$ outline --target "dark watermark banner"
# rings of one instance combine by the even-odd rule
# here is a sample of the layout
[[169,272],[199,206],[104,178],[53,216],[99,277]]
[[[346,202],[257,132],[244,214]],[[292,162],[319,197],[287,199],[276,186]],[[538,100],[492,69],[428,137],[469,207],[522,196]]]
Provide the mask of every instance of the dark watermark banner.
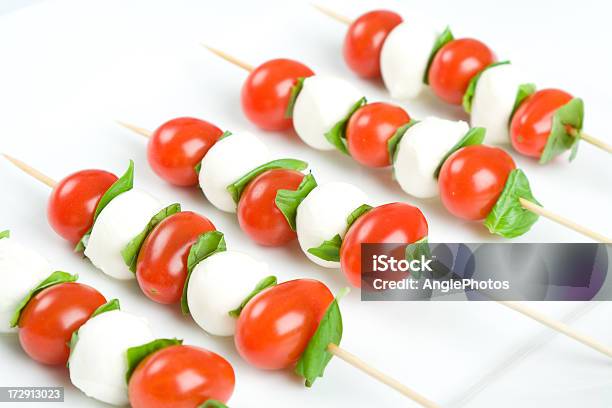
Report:
[[446,301],[466,300],[543,301],[567,301],[612,300],[612,282],[610,260],[612,256],[612,245],[592,243],[473,243],[467,244],[422,242],[413,244],[362,244],[361,249],[362,286],[361,291],[361,300],[374,301],[435,300]]

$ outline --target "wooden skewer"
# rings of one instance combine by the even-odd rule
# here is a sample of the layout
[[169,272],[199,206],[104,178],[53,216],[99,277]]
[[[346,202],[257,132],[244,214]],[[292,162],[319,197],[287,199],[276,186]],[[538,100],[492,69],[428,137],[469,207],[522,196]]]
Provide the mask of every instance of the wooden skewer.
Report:
[[323,6],[316,4],[312,4],[312,6],[324,14],[341,23],[348,25],[352,24],[353,21],[349,18],[345,16],[341,15],[334,11]]
[[327,349],[330,353],[382,383],[386,385],[424,407],[429,408],[440,408],[440,406],[414,390],[404,385],[398,381],[364,362],[356,356],[334,344],[329,344]]
[[611,358],[612,358],[612,347],[609,347],[598,342],[592,338],[578,332],[571,327],[564,323],[553,319],[540,313],[535,310],[517,302],[497,300],[498,303],[531,318],[548,327],[573,339]]
[[139,127],[129,123],[117,120],[116,123],[123,127],[128,129],[132,131],[145,137],[150,138],[153,132],[150,131],[144,128]]
[[519,198],[519,201],[522,207],[536,214],[546,218],[586,236],[596,241],[604,243],[612,243],[612,239],[601,234],[593,231],[570,220],[548,210],[541,206],[523,198]]
[[612,145],[611,145],[604,141],[600,139],[594,137],[590,135],[583,132],[580,133],[580,138],[586,142],[603,150],[609,152],[607,153],[612,153]]
[[218,49],[212,47],[205,44],[201,44],[206,48],[213,53],[225,60],[249,72],[253,72],[254,68],[253,66],[234,57]]
[[57,183],[55,180],[47,176],[41,172],[37,170],[23,162],[13,157],[6,154],[2,154],[5,158],[17,167],[23,171],[27,174],[39,181],[51,188],[54,188]]

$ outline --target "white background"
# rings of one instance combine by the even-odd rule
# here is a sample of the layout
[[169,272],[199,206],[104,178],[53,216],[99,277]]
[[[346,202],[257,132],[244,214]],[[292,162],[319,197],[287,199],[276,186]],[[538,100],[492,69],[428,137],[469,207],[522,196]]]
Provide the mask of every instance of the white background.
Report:
[[[368,171],[335,152],[319,153],[301,144],[295,135],[258,132],[241,114],[238,94],[246,73],[207,53],[198,43],[204,41],[254,64],[276,57],[291,57],[306,63],[317,72],[343,75],[360,86],[370,101],[388,99],[380,84],[357,80],[343,63],[340,51],[345,27],[313,10],[307,2],[263,1],[48,0],[12,13],[16,1],[3,4],[0,20],[0,150],[19,157],[57,179],[82,168],[100,168],[122,173],[130,157],[137,163],[136,184],[169,202],[180,201],[184,208],[206,214],[227,237],[228,245],[269,261],[279,278],[310,277],[324,280],[335,292],[346,284],[339,271],[320,269],[305,259],[296,244],[276,249],[258,248],[241,233],[233,216],[214,210],[197,189],[178,189],[162,183],[147,166],[144,140],[118,127],[113,121],[118,118],[152,129],[171,117],[189,115],[208,119],[224,129],[247,129],[256,132],[280,155],[308,160],[319,182],[339,180],[358,183],[378,203],[402,200],[418,205],[429,219],[431,242],[493,240],[480,225],[453,219],[437,201],[417,201],[403,194],[386,171]],[[343,346],[446,407],[612,407],[612,363],[604,357],[562,336],[550,336],[546,329],[498,305],[479,303],[361,303],[356,290],[342,302],[345,324]],[[510,59],[530,72],[540,87],[559,86],[586,100],[586,131],[611,142],[609,118],[612,99],[609,5],[598,1],[411,1],[371,1],[326,3],[350,17],[380,6],[403,11],[405,18],[418,18],[415,11],[436,18],[442,27],[449,22],[456,36],[472,36],[487,42],[502,59]],[[147,316],[160,337],[175,336],[225,355],[235,367],[238,380],[231,407],[372,407],[413,406],[409,402],[338,360],[332,361],[324,378],[306,390],[290,372],[262,372],[246,365],[234,350],[233,340],[208,337],[175,308],[155,304],[142,296],[136,283],[111,280],[73,253],[46,224],[45,207],[49,190],[0,160],[0,229],[10,228],[15,238],[37,249],[60,269],[75,272],[110,298],[119,297],[124,310]],[[611,230],[612,169],[609,156],[584,143],[574,163],[561,159],[545,167],[514,154],[517,163],[526,170],[537,198],[547,207],[610,236]],[[0,385],[65,385],[67,406],[101,406],[70,385],[65,368],[43,367],[26,358],[15,337],[0,338]],[[581,310],[573,326],[612,345],[611,305],[533,304],[537,308],[559,318]],[[586,240],[580,236],[543,219],[518,242],[566,242]],[[414,118],[432,114],[461,119],[462,111],[440,104],[430,94],[404,105]]]

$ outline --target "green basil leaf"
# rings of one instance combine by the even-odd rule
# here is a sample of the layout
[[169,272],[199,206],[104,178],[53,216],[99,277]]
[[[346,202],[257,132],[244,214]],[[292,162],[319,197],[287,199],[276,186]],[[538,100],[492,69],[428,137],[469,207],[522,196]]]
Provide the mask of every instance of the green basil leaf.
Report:
[[305,385],[310,388],[317,378],[323,376],[325,368],[333,356],[328,350],[329,344],[339,345],[342,337],[343,327],[341,314],[338,303],[340,296],[335,298],[327,309],[325,314],[319,323],[318,327],[297,364],[295,370],[296,373],[305,379]]
[[307,249],[309,253],[317,257],[327,261],[338,262],[340,261],[340,248],[342,244],[342,237],[338,234],[331,239],[323,242],[320,246]]
[[532,83],[527,83],[519,85],[515,99],[511,115],[508,122],[509,127],[516,111],[525,99],[531,95],[536,92],[536,85]]
[[227,190],[231,195],[235,203],[238,204],[242,193],[250,181],[251,181],[256,177],[266,171],[274,169],[288,169],[301,171],[307,168],[308,164],[306,162],[299,160],[286,158],[288,159],[280,159],[269,162],[259,166],[249,172],[231,184],[226,187]]
[[527,232],[538,219],[538,215],[524,208],[520,203],[520,198],[539,204],[532,194],[528,180],[522,170],[518,169],[514,169],[510,174],[503,190],[500,196],[489,214],[485,220],[484,224],[489,230],[492,233],[500,235],[506,238],[513,238],[521,235]]
[[347,230],[351,227],[354,222],[360,217],[371,210],[373,207],[367,204],[363,204],[351,212],[347,218]]
[[423,82],[428,85],[429,81],[428,76],[431,65],[436,55],[441,48],[448,43],[454,40],[454,37],[448,25],[443,32],[438,36],[435,42],[429,57],[427,65],[423,79]]
[[5,231],[0,232],[0,239],[9,238],[10,238],[10,232],[9,230],[5,230]]
[[496,62],[489,65],[482,70],[471,79],[465,94],[464,94],[462,103],[465,113],[471,113],[473,100],[476,90],[478,82],[483,72],[494,67],[507,64],[510,64],[510,61],[502,61],[500,62]]
[[401,140],[408,129],[419,122],[411,119],[408,123],[398,128],[392,137],[388,139],[387,144],[387,148],[389,156],[390,163],[393,164],[397,155],[397,148]]
[[29,291],[29,292],[18,304],[9,323],[10,327],[17,327],[21,313],[33,297],[43,290],[52,286],[63,283],[74,282],[78,279],[78,275],[73,275],[66,272],[56,271],[49,275],[46,279],[41,282],[35,287]]
[[181,309],[184,315],[189,315],[189,308],[187,300],[187,295],[189,280],[191,274],[196,265],[208,257],[216,253],[226,251],[226,245],[223,233],[215,230],[207,232],[199,236],[198,240],[191,246],[188,256],[187,265],[188,274],[186,278],[181,298]]
[[91,314],[90,319],[103,313],[116,310],[120,310],[120,303],[118,299],[113,299],[111,300],[99,307]]
[[486,133],[486,129],[481,127],[474,127],[469,130],[445,155],[438,165],[434,173],[435,178],[437,179],[439,175],[441,169],[443,165],[446,161],[453,153],[462,148],[467,146],[476,145],[482,144],[485,138]]
[[[94,223],[101,212],[113,199],[119,195],[132,189],[133,188],[134,168],[134,163],[131,159],[128,168],[124,174],[109,188],[101,198],[96,207],[93,220]],[[74,250],[76,252],[82,252],[85,248],[93,227],[93,223],[92,226],[85,234],[77,244]]]
[[258,294],[264,290],[277,284],[277,280],[276,276],[268,276],[260,281],[244,300],[241,303],[238,308],[235,309],[228,312],[231,317],[237,318],[241,312],[250,300]]
[[285,113],[285,118],[293,118],[293,110],[298,96],[302,89],[305,78],[303,77],[298,77],[295,84],[291,88],[289,101]]
[[566,104],[558,109],[555,113],[552,120],[552,128],[545,147],[539,162],[543,165],[567,150],[571,150],[570,161],[574,159],[577,153],[578,144],[583,126],[584,116],[584,104],[581,98],[574,98]]
[[[423,256],[426,258],[431,258],[431,254],[428,242],[428,237],[426,236],[421,239],[412,243],[407,245],[405,249],[405,259],[410,261],[411,260],[418,259]],[[421,271],[412,271],[410,275],[416,279],[421,279]]]
[[141,232],[135,237],[122,249],[121,254],[125,263],[132,272],[136,273],[137,260],[142,246],[146,238],[157,225],[166,218],[181,211],[181,206],[177,202],[166,207],[153,216],[149,222]]
[[296,190],[281,189],[277,190],[275,201],[276,205],[283,214],[289,225],[294,232],[296,229],[296,222],[297,208],[306,197],[317,185],[315,178],[310,172],[304,178]]
[[202,165],[201,161],[197,163],[194,167],[195,172],[199,175],[199,174],[201,170]]
[[225,404],[220,401],[211,399],[210,399],[205,402],[197,407],[198,408],[229,408]]
[[332,129],[325,133],[326,139],[340,151],[348,155],[349,155],[346,138],[346,129],[348,122],[350,118],[356,111],[367,103],[366,97],[362,97],[353,105],[345,116],[332,127]]
[[128,348],[126,352],[127,362],[126,383],[128,383],[134,371],[142,361],[150,355],[164,348],[177,345],[182,345],[183,340],[174,338],[172,339],[157,339],[145,344],[138,346]]
[[221,135],[217,141],[221,140],[227,137],[232,135],[232,133],[233,132],[225,130],[227,131],[224,131],[222,135]]

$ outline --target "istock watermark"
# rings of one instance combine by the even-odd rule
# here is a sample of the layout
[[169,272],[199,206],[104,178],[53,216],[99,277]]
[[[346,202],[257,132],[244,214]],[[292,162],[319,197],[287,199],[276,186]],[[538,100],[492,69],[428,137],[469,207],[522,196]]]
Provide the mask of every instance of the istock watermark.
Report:
[[612,279],[609,275],[612,244],[580,244],[469,243],[434,243],[421,242],[409,245],[396,243],[378,244],[361,244],[362,289],[361,294],[363,300],[496,300],[565,301],[612,300]]

